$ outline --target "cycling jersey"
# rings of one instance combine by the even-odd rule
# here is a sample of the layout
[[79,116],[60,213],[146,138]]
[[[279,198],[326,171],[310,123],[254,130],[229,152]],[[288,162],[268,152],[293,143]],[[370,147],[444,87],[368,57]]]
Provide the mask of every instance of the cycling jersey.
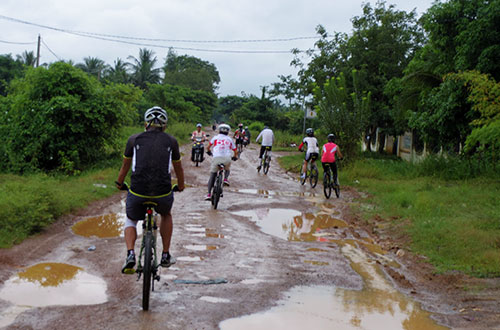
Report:
[[300,151],[305,144],[307,148],[306,151],[307,154],[315,153],[319,153],[319,148],[317,140],[315,137],[311,137],[307,136],[308,137],[305,137],[299,147],[299,149]]
[[226,135],[222,134],[218,134],[212,138],[209,144],[212,148],[213,157],[231,157],[236,150],[236,146],[232,138]]
[[206,138],[206,133],[203,131],[198,132],[196,129],[192,134],[192,140],[195,140],[195,138],[200,137],[202,138],[202,142],[204,142]]
[[321,161],[325,163],[334,163],[335,161],[335,154],[338,150],[338,148],[336,144],[332,142],[329,142],[323,146],[322,151],[322,156]]
[[131,185],[130,190],[133,194],[145,196],[161,196],[167,194],[171,191],[171,179],[170,170],[172,161],[180,161],[180,155],[178,143],[176,139],[168,134],[158,130],[151,130],[145,132],[133,135],[129,138],[124,153],[124,158],[132,158],[132,166]]
[[235,131],[234,136],[235,139],[241,139],[245,136],[245,132],[246,131],[242,130],[239,129]]
[[272,130],[270,129],[264,129],[264,130],[260,132],[260,133],[256,139],[256,142],[258,142],[261,137],[262,139],[262,146],[272,146],[274,141],[274,135]]

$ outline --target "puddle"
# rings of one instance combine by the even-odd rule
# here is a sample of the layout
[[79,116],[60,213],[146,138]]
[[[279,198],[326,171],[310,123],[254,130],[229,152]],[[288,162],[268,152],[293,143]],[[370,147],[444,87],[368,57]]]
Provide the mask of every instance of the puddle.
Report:
[[198,256],[182,256],[175,258],[179,261],[191,262],[198,261],[200,261],[204,259]]
[[107,287],[105,281],[98,277],[84,272],[82,268],[66,264],[58,263],[41,263],[28,268],[7,280],[0,292],[0,299],[10,302],[15,305],[7,311],[2,312],[2,318],[0,318],[0,327],[5,326],[13,322],[16,316],[29,308],[50,306],[55,305],[83,305],[100,304],[107,301],[106,291]]
[[330,264],[327,262],[318,261],[310,260],[304,260],[305,263],[307,263],[318,266],[326,266]]
[[186,249],[196,251],[214,250],[216,250],[218,247],[214,245],[188,245],[184,246]]
[[[112,238],[113,237],[123,237],[124,233],[123,231],[126,218],[125,213],[117,213],[115,214],[109,214],[88,218],[78,222],[72,226],[72,231],[76,234],[85,237]],[[142,234],[142,222],[138,222],[137,231],[138,235]]]
[[282,295],[289,298],[280,301],[278,306],[264,312],[226,320],[219,324],[221,329],[259,329],[263,328],[282,329],[303,329],[307,328],[336,329],[435,329],[448,329],[438,325],[430,318],[430,313],[422,310],[419,305],[392,287],[378,267],[369,258],[363,251],[353,247],[349,244],[345,244],[342,248],[344,255],[351,260],[351,266],[363,278],[363,289],[358,291],[326,286],[299,286],[293,288]]
[[228,299],[216,297],[208,296],[203,296],[198,299],[204,301],[205,301],[213,303],[230,303],[230,300]]
[[261,279],[247,279],[243,280],[239,283],[247,285],[252,284],[257,284],[266,282],[265,280]]
[[317,193],[309,192],[295,192],[275,191],[259,189],[233,189],[232,191],[245,194],[251,194],[263,196],[265,198],[270,198],[273,196],[296,197],[315,197]]
[[264,233],[272,235],[290,241],[328,241],[321,238],[318,234],[322,229],[333,228],[344,228],[348,226],[347,223],[340,219],[334,218],[326,214],[319,214],[315,215],[311,213],[302,213],[296,210],[290,209],[276,209],[262,208],[260,209],[249,210],[234,212],[232,214],[248,217],[258,225]]

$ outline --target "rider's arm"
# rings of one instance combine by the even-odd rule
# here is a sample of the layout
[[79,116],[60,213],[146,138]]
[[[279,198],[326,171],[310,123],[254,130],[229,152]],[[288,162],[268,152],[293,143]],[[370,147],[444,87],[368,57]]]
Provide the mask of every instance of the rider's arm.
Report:
[[117,183],[117,188],[119,188],[120,189],[130,168],[132,163],[132,159],[124,156],[121,168],[118,175],[117,182],[120,183],[119,187]]
[[177,183],[179,191],[183,191],[185,187],[184,186],[184,174],[182,164],[180,159],[176,161],[172,161],[172,163],[177,179],[178,183]]
[[337,144],[337,151],[339,158],[343,158],[343,156],[341,152],[339,147],[338,146]]
[[299,145],[298,150],[301,151],[302,151],[303,145],[304,147],[304,142],[303,142]]
[[257,137],[255,142],[257,143],[262,136],[262,132],[260,132],[260,133]]

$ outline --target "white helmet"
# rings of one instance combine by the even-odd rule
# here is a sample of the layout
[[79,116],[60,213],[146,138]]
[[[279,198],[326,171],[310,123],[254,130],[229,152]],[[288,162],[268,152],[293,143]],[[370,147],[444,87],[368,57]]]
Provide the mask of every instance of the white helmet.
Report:
[[218,130],[219,128],[219,133],[224,134],[228,134],[230,130],[230,126],[226,124],[221,124],[220,126],[219,124]]
[[158,106],[155,106],[145,111],[144,120],[144,121],[153,126],[163,126],[167,124],[167,120],[168,120],[167,114],[165,110]]

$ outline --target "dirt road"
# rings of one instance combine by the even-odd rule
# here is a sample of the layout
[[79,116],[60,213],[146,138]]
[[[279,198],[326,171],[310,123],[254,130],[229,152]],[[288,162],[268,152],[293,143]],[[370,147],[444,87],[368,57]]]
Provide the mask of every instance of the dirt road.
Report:
[[[405,264],[403,252],[395,250],[388,251],[365,229],[353,222],[349,214],[349,206],[358,194],[352,190],[343,190],[341,198],[324,199],[321,183],[314,189],[299,184],[292,175],[285,173],[273,159],[269,175],[258,174],[255,169],[257,149],[254,144],[243,152],[241,159],[233,163],[230,180],[232,185],[226,189],[217,210],[212,210],[209,202],[204,201],[210,159],[196,168],[189,160],[189,150],[185,150],[183,161],[188,189],[175,195],[174,211],[174,233],[171,251],[178,261],[170,269],[162,269],[160,282],[156,282],[149,313],[141,310],[142,286],[134,276],[119,273],[125,254],[123,238],[119,237],[123,218],[125,194],[119,194],[94,204],[76,214],[64,217],[44,232],[10,249],[0,251],[0,282],[0,327],[15,329],[301,329],[308,327],[323,329],[441,329],[438,323],[449,327],[476,328],[494,325],[494,317],[477,319],[485,311],[462,310],[465,306],[434,286],[425,282]],[[100,233],[108,233],[110,237],[96,237]]]

